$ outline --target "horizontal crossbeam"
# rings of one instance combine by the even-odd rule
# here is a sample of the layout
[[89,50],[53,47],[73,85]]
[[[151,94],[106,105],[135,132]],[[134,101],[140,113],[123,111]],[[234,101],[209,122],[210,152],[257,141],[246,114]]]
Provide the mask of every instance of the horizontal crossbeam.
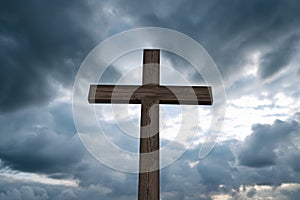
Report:
[[130,85],[91,85],[90,87],[88,99],[89,103],[113,103],[140,104],[142,100],[147,99],[158,99],[160,104],[174,104],[197,105],[212,105],[213,101],[212,94],[212,90],[210,86],[167,86],[153,85],[149,84],[147,85],[138,86]]

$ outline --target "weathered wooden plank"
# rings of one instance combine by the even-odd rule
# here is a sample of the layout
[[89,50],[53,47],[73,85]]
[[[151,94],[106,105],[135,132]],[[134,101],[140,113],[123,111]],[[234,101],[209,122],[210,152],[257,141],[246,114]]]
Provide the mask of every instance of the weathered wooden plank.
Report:
[[144,50],[143,54],[143,77],[142,79],[143,85],[148,84],[159,84],[160,80],[160,50],[156,50],[154,49],[152,50]]
[[157,100],[148,99],[142,101],[141,110],[141,116],[140,139],[140,145],[139,178],[139,185],[138,200],[159,200],[160,187],[159,172],[159,105]]
[[212,94],[212,90],[210,86],[170,86],[148,85],[139,86],[123,85],[116,86],[112,85],[91,85],[88,99],[90,103],[121,103],[140,104],[143,99],[148,99],[150,98],[159,100],[159,104],[175,104],[198,105],[212,105],[213,101]]
[[[141,114],[140,141],[139,177],[138,194],[138,200],[160,200],[160,191],[159,158],[159,100],[156,98],[151,98],[151,95],[147,96],[150,91],[146,91],[146,99],[145,96],[145,92],[141,100],[142,105]],[[143,85],[148,84],[159,85],[159,76],[160,50],[144,50],[143,63]],[[134,93],[133,98],[136,99],[140,98],[139,94]],[[150,158],[146,157],[147,158],[143,157],[146,153],[148,156],[150,152],[152,156]],[[151,171],[150,169],[157,169]]]

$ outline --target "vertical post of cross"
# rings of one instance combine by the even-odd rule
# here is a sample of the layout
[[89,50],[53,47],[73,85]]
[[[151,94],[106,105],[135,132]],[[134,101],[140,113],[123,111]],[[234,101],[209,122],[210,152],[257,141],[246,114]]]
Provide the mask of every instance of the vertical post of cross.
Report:
[[[159,161],[159,100],[151,98],[144,98],[141,103],[141,120],[140,143],[140,152],[139,169],[139,173],[138,200],[159,200],[160,192],[160,184]],[[144,50],[143,61],[143,85],[159,85],[160,73],[160,50]],[[146,160],[150,158],[142,155],[145,154],[149,154],[150,152],[153,156],[150,156],[151,160]],[[151,171],[153,169],[153,165],[155,170]],[[149,163],[151,166],[150,168]]]

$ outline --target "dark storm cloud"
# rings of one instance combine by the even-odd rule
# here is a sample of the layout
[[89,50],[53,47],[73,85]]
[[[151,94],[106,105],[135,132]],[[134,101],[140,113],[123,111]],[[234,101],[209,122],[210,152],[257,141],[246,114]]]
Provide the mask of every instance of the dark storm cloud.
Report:
[[23,2],[19,2],[9,1],[1,2],[0,9],[0,20],[1,24],[0,33],[0,65],[1,69],[0,78],[0,89],[2,93],[0,100],[0,111],[8,111],[17,109],[26,106],[46,103],[57,94],[57,87],[56,83],[69,87],[74,79],[75,73],[83,58],[93,46],[93,41],[85,26],[86,19],[90,11],[87,5],[80,1],[76,2],[70,1],[53,1],[49,2],[33,0]]
[[[204,45],[215,60],[223,75],[232,75],[232,72],[237,72],[243,68],[249,62],[249,55],[257,51],[261,52],[263,56],[266,54],[278,55],[269,59],[270,64],[276,62],[276,66],[268,65],[268,63],[262,63],[262,68],[264,72],[262,78],[265,78],[274,73],[285,66],[291,58],[293,54],[294,46],[298,40],[297,36],[292,39],[285,39],[288,35],[299,34],[299,19],[300,15],[295,6],[299,6],[299,1],[289,1],[289,2],[274,0],[276,1],[237,1],[233,3],[214,1],[211,15],[206,15],[202,22],[200,20],[198,33],[204,31],[204,36],[198,36],[199,40],[208,41]],[[280,43],[277,41],[284,41]]]
[[274,49],[269,52],[271,53],[267,53],[263,56],[260,68],[259,69],[259,73],[262,78],[267,78],[271,76],[287,65],[288,65],[291,59],[294,54],[299,43],[299,37],[293,36],[290,37],[277,46],[274,45]]
[[[51,173],[52,172],[62,172],[62,170],[75,163],[82,157],[79,147],[79,141],[75,142],[68,138],[68,139],[63,136],[56,135],[48,130],[36,130],[36,135],[28,136],[25,138],[20,138],[20,141],[16,141],[15,143],[8,143],[5,145],[1,145],[1,150],[0,156],[4,164],[14,169],[22,171],[37,172]],[[70,143],[67,145],[65,144]]]
[[92,185],[88,187],[83,187],[60,185],[49,185],[37,182],[32,182],[17,180],[13,180],[6,177],[1,177],[0,182],[0,200],[21,200],[25,199],[36,200],[45,200],[49,199],[54,200],[78,200],[87,199],[91,200],[104,199],[110,199],[115,200],[122,199],[120,200],[131,199],[136,198],[132,195],[128,195],[124,194],[123,196],[116,197],[110,196],[111,190],[105,186],[99,185]]
[[[32,108],[0,116],[0,127],[2,127],[0,137],[0,171],[7,168],[17,172],[30,172],[38,174],[43,174],[48,177],[56,179],[70,179],[78,180],[79,188],[72,188],[64,186],[57,186],[49,187],[40,183],[37,187],[43,190],[48,199],[94,199],[99,198],[118,199],[122,196],[126,199],[131,199],[136,196],[137,178],[137,174],[129,175],[118,172],[103,165],[89,154],[84,148],[75,132],[74,125],[72,119],[71,105],[59,103],[45,108]],[[0,185],[9,182],[8,186],[4,187],[0,187],[0,199],[24,199],[29,191],[33,195],[31,199],[43,199],[45,196],[36,191],[36,187],[29,184],[19,184],[20,181],[16,181],[0,178]],[[68,125],[63,127],[62,123]],[[69,191],[65,194],[64,190]],[[138,145],[133,147],[137,149]],[[56,197],[60,194],[60,198]],[[26,186],[25,191],[23,186]]]
[[[227,144],[222,144],[213,149],[208,159],[204,159],[197,167],[197,169],[200,174],[202,178],[203,183],[207,183],[205,184],[209,191],[216,191],[218,190],[220,185],[224,184],[224,185],[228,186],[228,182],[233,184],[232,175],[236,169],[235,170],[233,166],[230,166],[235,162],[235,158],[230,149],[227,145],[231,142],[227,142]],[[224,157],[221,160],[220,157]],[[231,184],[231,188],[232,187],[234,186]]]
[[[237,143],[235,141],[228,141],[225,143],[216,145],[210,154],[202,160],[198,159],[199,148],[189,150],[185,152],[183,156],[169,167],[162,170],[161,173],[161,186],[162,196],[165,199],[210,199],[210,196],[215,193],[222,192],[231,193],[231,189],[235,189],[239,186],[234,179],[234,175],[236,174],[236,170],[233,164],[235,162],[235,158],[229,147],[229,145]],[[190,163],[194,163],[194,167],[191,167]],[[219,185],[225,185],[222,187]]]
[[[186,33],[201,43],[213,57],[225,78],[235,72],[241,70],[249,61],[248,55],[256,51],[261,51],[262,55],[261,67],[258,72],[262,78],[267,78],[284,68],[293,57],[295,49],[299,39],[299,20],[300,15],[298,11],[299,1],[284,1],[276,0],[271,3],[267,1],[237,1],[229,3],[221,1],[171,1],[167,2],[153,1],[135,1],[127,4],[122,1],[110,2],[104,5],[110,6],[112,15],[107,17],[103,15],[104,10],[95,10],[103,7],[103,3],[93,3],[93,7],[84,2],[58,1],[47,3],[33,0],[19,3],[9,2],[1,3],[1,17],[0,42],[2,47],[0,51],[1,81],[1,91],[6,95],[1,95],[0,102],[0,111],[6,111],[15,110],[21,107],[40,104],[47,102],[56,95],[56,88],[55,83],[64,85],[66,87],[70,86],[75,75],[76,70],[82,60],[96,44],[92,36],[93,31],[88,28],[88,22],[101,21],[104,27],[95,27],[98,31],[110,26],[113,31],[115,26],[119,26],[118,19],[130,18],[132,27],[149,26],[160,26],[174,29]],[[200,77],[190,75],[196,80]],[[15,96],[18,90],[18,97]]]
[[[82,1],[75,2],[67,1],[58,1],[47,3],[33,0],[19,3],[9,2],[1,3],[1,17],[0,42],[2,47],[0,51],[1,81],[1,91],[6,95],[1,95],[0,103],[2,111],[14,110],[27,105],[41,104],[47,102],[56,95],[55,81],[66,86],[71,84],[78,66],[89,50],[96,45],[91,35],[93,30],[88,29],[88,22],[95,21],[94,17],[98,16],[100,21],[113,23],[106,26],[118,25],[117,20],[130,17],[132,27],[149,26],[160,26],[174,29],[186,33],[204,45],[219,67],[224,77],[240,70],[249,62],[248,55],[256,51],[261,51],[262,55],[261,67],[258,72],[262,78],[266,78],[276,73],[285,67],[293,57],[295,49],[299,39],[299,20],[300,15],[298,11],[299,1],[282,1],[278,0],[272,1],[237,1],[229,3],[221,1],[187,1],[152,2],[138,1],[127,3],[116,1],[105,4],[111,7],[112,16],[115,22],[100,13],[93,15],[97,7],[101,8],[103,3],[94,3],[94,7]],[[17,90],[20,98],[15,96]],[[101,26],[96,28],[101,30]]]
[[[53,106],[51,110],[34,109],[22,111],[5,116],[1,116],[0,121],[2,127],[0,137],[0,158],[4,164],[15,170],[28,172],[47,173],[67,173],[69,167],[79,162],[82,157],[84,151],[78,137],[74,135],[75,133],[74,125],[72,122],[71,109],[71,105],[59,105],[57,106]],[[60,115],[57,111],[59,109],[64,111],[64,115]],[[62,126],[61,123],[64,123],[69,126]],[[55,112],[57,114],[52,114],[51,112]]]
[[[194,38],[204,46],[215,61],[221,72],[225,78],[240,71],[249,62],[249,55],[257,51],[260,51],[265,60],[261,65],[262,71],[261,78],[266,78],[277,72],[288,64],[290,59],[294,56],[293,50],[299,39],[300,15],[297,9],[300,5],[298,0],[287,1],[278,0],[272,1],[262,1],[258,0],[250,1],[236,1],[226,2],[218,0],[208,1],[203,0],[201,1],[193,0],[195,1],[169,1],[163,3],[159,1],[143,2],[137,1],[133,4],[124,4],[119,1],[111,3],[120,16],[129,16],[139,26],[161,26],[177,30],[186,34]],[[135,13],[135,18],[130,14]],[[288,39],[289,36],[294,39]]]
[[263,167],[275,165],[279,158],[279,154],[290,153],[284,148],[290,147],[295,149],[293,150],[297,150],[294,146],[298,144],[293,144],[293,140],[298,136],[294,133],[300,132],[300,126],[298,122],[294,121],[288,122],[277,120],[271,125],[266,125],[258,124],[253,126],[252,129],[253,133],[245,139],[245,142],[241,145],[238,158],[241,165],[252,167]]

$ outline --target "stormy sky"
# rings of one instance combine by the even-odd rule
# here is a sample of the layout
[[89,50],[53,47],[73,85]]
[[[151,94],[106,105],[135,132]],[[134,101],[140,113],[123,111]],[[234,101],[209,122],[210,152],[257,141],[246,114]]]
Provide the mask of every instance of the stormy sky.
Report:
[[[80,1],[42,1],[38,0],[18,1],[0,1],[0,3],[0,190],[0,200],[11,199],[53,199],[57,200],[74,199],[135,199],[137,195],[137,174],[124,173],[111,168],[98,161],[86,150],[79,137],[73,120],[72,105],[73,86],[77,71],[87,55],[102,41],[113,35],[133,28],[152,27],[159,27],[171,29],[184,33],[202,45],[217,65],[222,77],[226,94],[226,113],[222,129],[215,148],[203,159],[199,159],[199,150],[204,143],[212,111],[206,107],[199,108],[199,114],[202,120],[197,125],[189,123],[185,131],[187,137],[179,138],[178,149],[185,147],[187,143],[193,143],[182,156],[171,165],[161,170],[161,198],[182,200],[199,199],[297,199],[300,194],[300,11],[300,2],[296,0],[277,0],[229,1],[213,0],[119,1],[98,1],[94,0]],[[127,127],[128,121],[139,124],[140,106],[118,106],[112,109],[109,105],[95,105],[99,121],[107,137],[116,145],[125,150],[134,152],[138,152],[138,139],[124,134],[121,128],[130,130],[134,136],[138,136],[139,130],[135,127]],[[138,65],[142,62],[141,51],[135,51],[123,56],[109,66],[100,80],[101,83],[116,83],[126,73],[133,73],[122,79],[121,84],[141,84],[140,68],[130,68]],[[161,62],[175,70],[162,70],[161,79],[164,84],[181,84],[178,73],[195,86],[203,83],[201,76],[184,60],[168,52],[161,52]],[[161,106],[161,117],[165,123],[161,133],[162,145],[173,140],[181,120],[177,106]],[[197,136],[192,140],[189,136],[197,128]],[[118,126],[112,116],[118,118]]]

